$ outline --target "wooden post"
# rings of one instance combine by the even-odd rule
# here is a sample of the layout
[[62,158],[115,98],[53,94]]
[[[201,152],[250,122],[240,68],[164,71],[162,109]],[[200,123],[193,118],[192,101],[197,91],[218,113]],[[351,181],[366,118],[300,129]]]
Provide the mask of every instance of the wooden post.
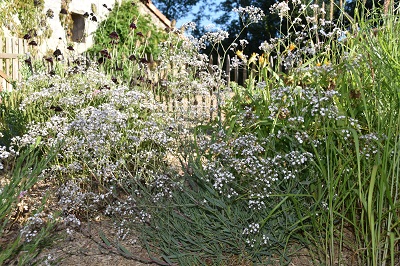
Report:
[[[3,48],[4,42],[3,44],[3,39],[4,38],[0,37],[0,56],[3,52]],[[0,58],[0,75],[3,71],[3,61],[1,57]],[[4,90],[3,89],[3,84],[5,84],[5,83],[1,77],[0,78],[0,91]]]
[[[19,62],[18,58],[13,58],[12,61],[12,79],[15,80],[19,80]],[[19,54],[19,49],[18,44],[19,44],[17,39],[12,38],[11,41],[11,46],[13,55],[14,54]]]
[[[6,58],[5,61],[5,71],[4,71],[7,76],[10,77],[10,71],[11,63],[12,59],[8,58]],[[10,38],[6,38],[5,41],[5,50],[6,54],[12,54],[11,42]],[[7,81],[5,89],[8,90],[10,89],[10,85]]]
[[243,86],[245,83],[246,78],[247,80],[247,67],[244,67],[242,71],[243,71]]
[[227,55],[226,64],[226,79],[227,85],[229,88],[230,80],[230,57],[231,56]]
[[[21,54],[25,54],[25,43],[23,39],[18,39],[18,49],[17,53],[23,55]],[[18,68],[19,70],[22,69],[22,64],[21,60],[18,60]],[[18,80],[21,80],[22,78],[22,76],[21,71],[18,71]]]
[[391,12],[393,9],[393,3],[395,3],[391,0],[385,0],[384,3],[384,14],[387,15],[390,9]]
[[211,87],[210,92],[210,108],[209,106],[210,110],[210,120],[212,120],[213,114],[213,107],[214,103],[213,96],[213,90]]
[[210,54],[209,63],[208,69],[210,73],[213,73],[213,67],[212,69],[213,63],[213,56],[211,55]]
[[[238,83],[239,69],[237,65],[236,65],[234,69],[234,80],[237,84]],[[237,55],[235,55],[235,62],[237,62]]]
[[258,76],[259,79],[260,75],[259,74],[257,75],[257,74],[256,65],[257,64],[253,63],[251,64],[251,68],[250,72],[252,85],[251,85],[252,87],[254,83],[256,79],[256,77]]

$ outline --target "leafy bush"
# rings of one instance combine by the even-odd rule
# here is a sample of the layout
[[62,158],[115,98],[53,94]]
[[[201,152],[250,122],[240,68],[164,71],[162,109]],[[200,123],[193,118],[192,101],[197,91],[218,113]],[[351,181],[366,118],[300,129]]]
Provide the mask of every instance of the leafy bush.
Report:
[[94,46],[87,51],[105,65],[104,69],[112,75],[122,77],[127,83],[131,80],[133,75],[137,75],[136,66],[138,62],[149,61],[149,55],[156,59],[160,52],[158,45],[163,41],[167,39],[167,33],[155,26],[150,17],[144,15],[139,12],[137,4],[131,1],[123,1],[120,6],[117,4],[105,20],[100,23],[98,28],[94,34]]
[[2,133],[0,136],[0,145],[9,147],[11,143],[11,139],[16,136],[20,136],[25,133],[28,119],[22,111],[18,109],[19,104],[21,100],[20,95],[7,92],[0,92],[0,100],[1,98],[0,107],[0,129]]
[[25,35],[29,33],[31,36],[35,36],[36,41],[42,40],[51,36],[52,30],[49,25],[47,21],[47,14],[43,13],[44,5],[44,1],[40,0],[30,1],[32,0],[14,0],[16,1],[5,0],[0,7],[0,25],[7,28],[13,34],[21,38]]

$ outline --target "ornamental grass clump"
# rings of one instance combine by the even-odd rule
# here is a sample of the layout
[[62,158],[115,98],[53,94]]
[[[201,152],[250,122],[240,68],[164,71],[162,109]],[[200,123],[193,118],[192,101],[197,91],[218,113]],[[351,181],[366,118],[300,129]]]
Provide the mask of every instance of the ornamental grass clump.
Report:
[[0,244],[0,264],[10,264],[16,257],[21,264],[39,263],[39,261],[37,257],[42,249],[49,246],[54,239],[53,233],[57,222],[57,212],[52,215],[48,215],[42,210],[48,195],[44,195],[36,199],[37,202],[32,203],[30,200],[32,196],[33,187],[42,180],[42,172],[50,165],[57,153],[58,147],[48,147],[48,151],[46,155],[41,154],[41,146],[38,139],[35,143],[17,151],[7,147],[1,147],[1,160],[0,167],[3,163],[8,164],[6,168],[1,167],[0,172],[0,202],[2,203],[0,209],[0,238],[4,240]]

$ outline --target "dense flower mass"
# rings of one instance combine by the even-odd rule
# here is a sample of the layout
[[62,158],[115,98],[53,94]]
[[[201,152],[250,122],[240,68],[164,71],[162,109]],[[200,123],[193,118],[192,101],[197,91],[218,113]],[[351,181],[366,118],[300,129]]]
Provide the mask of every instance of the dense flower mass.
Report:
[[270,11],[278,13],[279,16],[281,20],[285,17],[288,16],[288,12],[290,11],[290,7],[288,6],[288,2],[278,2],[271,6]]
[[[35,110],[37,116],[46,117],[46,120],[33,121],[27,125],[27,132],[21,136],[15,136],[12,140],[12,144],[20,149],[39,142],[48,150],[57,144],[62,144],[62,148],[57,157],[57,164],[53,165],[43,173],[43,177],[51,178],[57,182],[71,178],[60,192],[60,206],[65,209],[65,213],[79,214],[88,211],[93,212],[105,204],[103,200],[108,199],[115,184],[121,185],[133,176],[148,181],[155,179],[159,168],[163,165],[168,152],[173,149],[172,131],[166,128],[175,128],[174,119],[167,117],[165,105],[156,102],[153,95],[149,92],[143,92],[120,85],[116,85],[107,77],[98,71],[94,65],[84,69],[77,65],[73,71],[65,70],[71,73],[67,78],[56,75],[50,77],[42,72],[32,76],[19,87],[25,96],[19,107],[22,111]],[[102,193],[81,190],[79,184],[87,183],[89,179],[95,179],[103,187],[99,190],[106,192]],[[11,154],[4,148],[2,152],[2,159],[7,157]],[[169,120],[169,124],[162,123]]]

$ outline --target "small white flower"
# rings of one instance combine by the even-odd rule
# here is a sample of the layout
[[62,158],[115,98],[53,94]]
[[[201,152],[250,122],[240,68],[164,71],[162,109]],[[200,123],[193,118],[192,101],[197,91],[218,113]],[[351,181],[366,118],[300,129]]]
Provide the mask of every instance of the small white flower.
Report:
[[284,2],[275,3],[275,4],[271,6],[270,11],[273,13],[277,13],[281,20],[285,17],[288,16],[288,12],[290,11],[290,7],[289,7],[287,2],[284,1]]
[[254,23],[257,23],[262,20],[265,15],[262,9],[257,7],[251,6],[249,6],[245,7],[234,8],[233,11],[234,12],[238,13],[238,15],[245,21],[247,25]]

